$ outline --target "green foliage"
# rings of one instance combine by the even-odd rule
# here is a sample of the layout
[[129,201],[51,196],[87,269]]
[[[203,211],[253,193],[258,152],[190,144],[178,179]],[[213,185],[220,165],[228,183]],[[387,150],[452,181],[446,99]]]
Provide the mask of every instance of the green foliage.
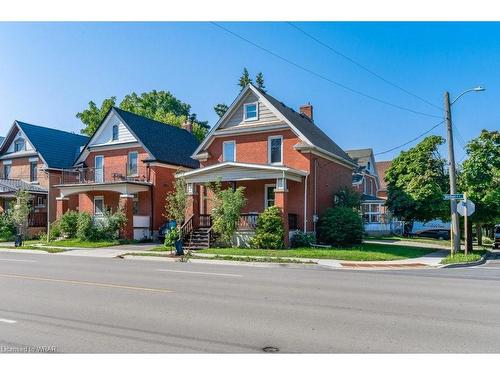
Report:
[[77,233],[77,227],[79,215],[77,211],[70,210],[65,213],[61,217],[59,222],[59,226],[63,234],[68,238],[75,238]]
[[322,243],[339,246],[346,246],[361,243],[363,231],[363,224],[361,218],[358,213],[351,208],[345,207],[328,208],[324,214],[320,219],[317,226],[318,238]]
[[291,245],[292,248],[306,247],[310,247],[311,245],[312,244],[316,242],[316,238],[314,234],[314,233],[303,232],[299,231],[300,232],[296,232],[292,238]]
[[117,239],[119,236],[119,231],[122,230],[127,222],[127,217],[122,209],[118,209],[115,213],[111,214],[109,212],[105,214],[106,222],[104,233],[104,239]]
[[444,170],[445,162],[438,152],[438,147],[444,143],[444,138],[437,136],[430,136],[408,151],[403,151],[393,162],[386,175],[386,180],[388,184],[388,198],[386,204],[392,213],[397,217],[406,221],[419,220],[426,221],[438,218],[446,220],[449,218],[449,202],[443,201],[443,194],[448,193],[448,180]]
[[[189,118],[192,123],[193,134],[200,142],[206,135],[209,127],[207,121],[199,121],[195,113],[190,113],[190,105],[181,101],[168,91],[158,91],[154,90],[150,92],[144,92],[139,95],[134,92],[124,97],[119,106],[120,108],[157,121],[174,126],[181,127]],[[76,115],[82,122],[86,126],[80,131],[84,134],[91,136],[97,128],[110,108],[116,104],[116,97],[112,97],[104,100],[100,108],[97,107],[93,101],[89,102],[88,108]]]
[[19,228],[19,233],[26,235],[28,224],[28,217],[31,210],[29,203],[30,196],[28,192],[24,190],[19,190],[15,195],[16,202],[13,207],[10,213],[10,217],[15,226]]
[[7,241],[12,239],[16,232],[16,226],[12,219],[11,215],[7,212],[4,212],[0,214],[0,239],[3,240]]
[[92,216],[86,212],[80,212],[77,219],[77,224],[76,237],[82,241],[86,241],[90,240],[94,237],[93,228],[94,228]]
[[265,92],[266,91],[265,88],[264,77],[262,72],[259,72],[256,76],[256,81],[257,87]]
[[112,106],[114,106],[116,102],[116,98],[114,95],[113,97],[105,99],[99,108],[92,100],[88,104],[88,108],[76,114],[76,117],[80,119],[85,126],[80,132],[88,136],[92,136],[105,116]]
[[280,249],[284,247],[284,233],[283,222],[280,207],[272,206],[265,209],[263,213],[258,216],[255,235],[250,241],[250,246],[254,248],[269,249]]
[[223,103],[220,103],[214,106],[214,110],[219,117],[221,117],[227,112],[228,108],[228,106],[227,105]]
[[212,211],[213,225],[214,232],[220,236],[220,242],[228,244],[231,242],[233,233],[237,230],[240,218],[241,212],[247,201],[244,195],[245,187],[239,187],[236,189],[229,188],[222,190],[220,182],[209,184],[209,189],[213,190],[213,207]]
[[164,242],[164,246],[171,249],[175,246],[175,242],[180,239],[180,229],[177,227],[170,230],[166,233]]
[[355,209],[359,209],[361,205],[361,194],[351,187],[345,187],[337,192],[334,196],[333,207],[346,207]]
[[238,84],[242,90],[249,84],[253,82],[246,67],[244,67],[243,72],[238,81]]
[[500,131],[494,131],[482,130],[481,134],[467,144],[466,151],[468,158],[463,163],[458,177],[459,185],[462,191],[466,192],[468,196],[476,205],[476,212],[470,217],[473,221],[483,224],[494,224],[500,221]]
[[174,182],[174,189],[167,194],[165,201],[166,201],[165,208],[165,213],[163,216],[168,219],[173,219],[180,225],[184,222],[188,196],[187,191],[187,185],[184,178],[176,178]]

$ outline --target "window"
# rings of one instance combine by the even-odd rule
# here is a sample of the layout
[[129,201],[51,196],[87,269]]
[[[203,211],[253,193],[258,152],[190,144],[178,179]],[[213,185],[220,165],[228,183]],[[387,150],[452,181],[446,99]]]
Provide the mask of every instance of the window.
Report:
[[118,140],[118,125],[113,125],[112,130],[112,140],[114,141]]
[[138,193],[134,193],[133,196],[133,215],[138,215],[139,213],[139,198]]
[[258,118],[258,102],[254,102],[256,103],[250,103],[244,104],[244,120],[246,121],[257,120]]
[[16,152],[21,151],[25,149],[25,144],[24,139],[20,138],[18,138],[14,143],[14,152]]
[[10,177],[11,165],[9,164],[5,165],[4,166],[4,177],[5,179],[9,179]]
[[371,164],[369,161],[367,164],[367,170],[369,170],[370,172],[371,168]]
[[30,161],[30,182],[33,182],[37,181],[37,162],[35,161]]
[[105,211],[104,202],[104,198],[101,196],[97,196],[95,197],[94,198],[94,215],[99,216],[103,216]]
[[226,162],[232,162],[236,161],[236,145],[235,141],[227,141],[223,142],[223,161]]
[[45,200],[44,198],[39,196],[38,198],[37,196],[37,205],[35,206],[40,207],[45,207]]
[[138,169],[137,165],[138,161],[138,153],[134,151],[135,152],[131,152],[128,154],[128,158],[127,175],[130,176],[137,175],[138,173]]
[[95,157],[95,162],[94,179],[96,183],[100,183],[104,182],[104,156],[100,155]]
[[267,208],[275,205],[275,186],[274,184],[272,185],[265,185],[265,208]]
[[282,164],[282,136],[273,136],[268,138],[268,159],[270,164]]

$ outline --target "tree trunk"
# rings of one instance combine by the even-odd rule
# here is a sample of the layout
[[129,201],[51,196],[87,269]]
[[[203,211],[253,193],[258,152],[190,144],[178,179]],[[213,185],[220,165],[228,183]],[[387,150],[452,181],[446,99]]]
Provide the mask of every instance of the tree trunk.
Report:
[[483,243],[482,242],[482,227],[480,223],[476,223],[476,232],[478,244],[480,247]]

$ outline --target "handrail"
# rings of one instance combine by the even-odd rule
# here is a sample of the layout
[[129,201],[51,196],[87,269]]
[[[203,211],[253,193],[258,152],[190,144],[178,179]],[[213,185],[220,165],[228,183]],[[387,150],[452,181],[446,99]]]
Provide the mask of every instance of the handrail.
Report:
[[181,235],[181,239],[183,239],[184,240],[187,235],[188,234],[192,232],[193,228],[193,222],[194,214],[192,214],[182,225],[180,229]]

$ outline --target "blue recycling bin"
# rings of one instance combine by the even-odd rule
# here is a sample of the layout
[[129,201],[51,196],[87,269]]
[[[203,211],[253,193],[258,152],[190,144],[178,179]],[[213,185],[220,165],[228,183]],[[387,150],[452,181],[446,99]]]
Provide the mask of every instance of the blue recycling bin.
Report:
[[175,242],[176,256],[179,256],[184,255],[183,246],[183,241],[181,240],[176,240]]

